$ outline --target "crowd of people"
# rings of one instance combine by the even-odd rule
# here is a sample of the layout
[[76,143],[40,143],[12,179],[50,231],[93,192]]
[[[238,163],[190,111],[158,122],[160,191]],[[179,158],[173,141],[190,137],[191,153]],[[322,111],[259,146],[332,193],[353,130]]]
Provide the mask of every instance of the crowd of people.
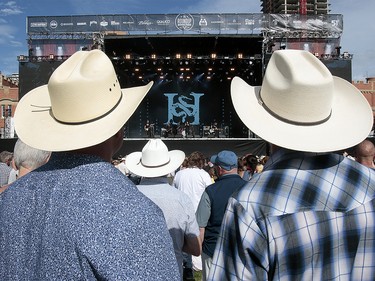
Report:
[[[339,78],[332,76],[326,67],[313,55],[305,51],[281,50],[273,53],[265,73],[262,85],[254,87],[237,77],[232,80],[231,95],[235,110],[245,125],[271,145],[270,155],[237,155],[229,148],[209,156],[198,150],[186,155],[182,150],[169,150],[161,138],[150,138],[141,150],[113,159],[123,142],[123,127],[152,86],[152,82],[148,85],[121,89],[112,63],[101,50],[77,51],[54,71],[47,85],[32,90],[19,101],[14,118],[18,139],[13,152],[0,152],[0,280],[194,280],[194,271],[201,270],[203,280],[375,280],[375,223],[375,173],[374,169],[375,145],[367,137],[372,128],[373,118],[369,104],[354,86]],[[338,153],[352,148],[350,156]]]

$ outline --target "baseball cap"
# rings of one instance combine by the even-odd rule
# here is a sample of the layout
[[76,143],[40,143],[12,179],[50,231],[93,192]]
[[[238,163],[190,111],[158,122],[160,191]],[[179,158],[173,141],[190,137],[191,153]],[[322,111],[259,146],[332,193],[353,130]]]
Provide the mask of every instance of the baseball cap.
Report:
[[221,167],[226,170],[230,170],[238,167],[238,158],[236,154],[234,152],[226,150],[224,150],[215,155],[213,155],[210,160],[212,163]]

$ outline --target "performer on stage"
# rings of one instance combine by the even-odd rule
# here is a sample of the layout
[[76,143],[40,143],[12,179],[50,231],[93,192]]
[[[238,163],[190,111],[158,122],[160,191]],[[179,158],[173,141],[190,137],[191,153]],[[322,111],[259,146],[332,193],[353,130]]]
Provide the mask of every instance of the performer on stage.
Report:
[[185,123],[181,121],[178,127],[178,133],[181,134],[182,137],[185,138],[186,138],[187,131],[186,130]]
[[219,131],[218,124],[215,119],[214,120],[211,124],[210,129],[210,134],[216,137],[219,137]]
[[146,131],[147,137],[152,138],[154,137],[154,124],[150,124],[149,120],[147,120],[145,125],[144,126],[144,130]]
[[194,135],[192,132],[192,127],[191,127],[189,122],[187,119],[184,125],[185,129],[185,134],[188,135]]
[[166,123],[164,128],[162,128],[162,134],[164,138],[168,138],[170,133],[172,133],[173,125],[173,121],[172,119]]

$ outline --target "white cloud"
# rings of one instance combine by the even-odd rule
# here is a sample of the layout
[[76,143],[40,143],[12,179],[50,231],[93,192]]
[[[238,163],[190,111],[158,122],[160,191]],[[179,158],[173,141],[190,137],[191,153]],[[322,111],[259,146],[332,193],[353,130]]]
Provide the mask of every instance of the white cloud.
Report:
[[24,45],[22,42],[13,40],[10,40],[9,42],[11,46],[16,47],[23,47]]
[[12,39],[15,37],[12,35],[15,31],[15,28],[9,25],[0,25],[0,43],[3,40],[7,40]]
[[23,13],[20,7],[20,6],[17,5],[16,1],[10,1],[6,2],[0,2],[0,16],[6,16],[22,14]]

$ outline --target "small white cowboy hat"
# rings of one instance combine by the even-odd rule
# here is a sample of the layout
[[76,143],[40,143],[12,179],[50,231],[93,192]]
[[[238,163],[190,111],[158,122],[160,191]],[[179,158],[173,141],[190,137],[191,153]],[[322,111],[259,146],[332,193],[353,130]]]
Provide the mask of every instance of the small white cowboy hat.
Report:
[[36,88],[27,93],[20,101],[17,106],[14,117],[16,134],[27,144],[33,147],[49,151],[68,151],[96,145],[104,141],[118,132],[134,112],[151,87],[152,82],[144,86],[121,89],[113,65],[105,53],[99,50],[79,51],[75,53],[57,68],[50,77],[48,84]]
[[236,111],[243,123],[256,134],[265,140],[278,146],[299,151],[321,152],[336,151],[352,147],[367,137],[372,128],[373,118],[371,107],[360,91],[350,83],[338,77],[333,76],[324,64],[317,58],[307,51],[291,50],[280,50],[274,52],[268,64],[263,80],[262,86],[251,86],[238,77],[233,78],[231,85],[231,95],[233,104]]
[[146,177],[155,177],[164,176],[177,170],[183,162],[185,158],[185,154],[183,151],[177,150],[168,151],[167,147],[163,141],[159,139],[150,139],[143,148],[141,152],[134,152],[130,154],[126,157],[126,165],[129,170],[133,173],[139,176]]

